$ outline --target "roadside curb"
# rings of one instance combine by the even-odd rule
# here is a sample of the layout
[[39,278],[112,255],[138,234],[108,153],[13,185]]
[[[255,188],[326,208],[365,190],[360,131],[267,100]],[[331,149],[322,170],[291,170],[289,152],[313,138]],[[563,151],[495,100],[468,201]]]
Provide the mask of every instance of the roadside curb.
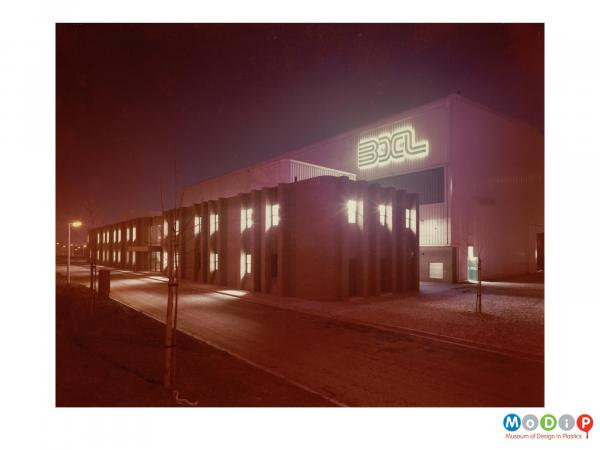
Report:
[[504,356],[542,364],[544,363],[544,356],[511,350],[499,347],[483,344],[479,342],[456,337],[432,333],[426,331],[397,326],[383,324],[355,319],[340,317],[335,315],[308,310],[294,308],[284,305],[275,305],[261,301],[249,296],[241,296],[216,290],[205,289],[208,291],[230,296],[245,300],[255,304],[297,312],[355,325],[371,327],[382,331],[398,333],[431,340],[457,345],[475,350],[498,354]]
[[[275,308],[304,314],[359,326],[364,326],[387,332],[399,333],[415,337],[459,346],[473,350],[491,353],[503,356],[527,361],[539,364],[544,364],[544,355],[528,353],[495,346],[475,341],[457,337],[433,333],[427,331],[392,325],[388,325],[375,322],[366,321],[338,316],[334,314],[325,313],[308,309],[298,308],[285,304],[275,304],[264,301],[254,296],[249,292],[243,295],[239,295],[223,290],[213,289],[192,282],[184,281],[182,284],[197,291],[206,292],[211,292],[247,301],[251,303],[267,307]],[[125,271],[120,269],[112,269],[113,271],[123,273],[132,273],[141,278],[144,277],[151,278],[157,281],[164,281],[152,277],[142,272]],[[138,311],[146,314],[144,311]]]
[[[336,399],[331,396],[318,391],[283,375],[268,367],[262,365],[250,360],[211,341],[189,330],[182,326],[178,326],[177,331],[181,332],[202,343],[227,354],[232,357],[237,359],[251,366],[263,371],[296,387],[324,399],[332,404],[331,406],[347,407],[351,406]],[[134,307],[127,303],[110,296],[107,298],[121,305],[145,316],[162,324],[166,323],[160,318],[150,313]]]

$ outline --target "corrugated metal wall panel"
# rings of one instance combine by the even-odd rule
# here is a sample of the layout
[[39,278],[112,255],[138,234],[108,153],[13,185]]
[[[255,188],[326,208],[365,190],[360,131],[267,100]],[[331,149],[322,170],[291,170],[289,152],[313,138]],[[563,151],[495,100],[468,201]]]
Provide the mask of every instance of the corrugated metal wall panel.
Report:
[[336,170],[328,167],[324,167],[300,161],[292,160],[284,160],[289,162],[289,180],[290,182],[303,180],[320,176],[346,176],[352,180],[356,180],[356,175],[352,173]]
[[296,160],[282,159],[235,171],[222,176],[209,179],[188,187],[184,189],[184,199],[183,206],[188,206],[210,200],[230,197],[256,189],[262,189],[268,187],[273,187],[281,183],[289,183],[319,176],[329,175],[334,176],[347,176],[354,181],[357,175]]
[[445,191],[445,185],[444,166],[432,169],[373,180],[372,181],[384,186],[391,186],[400,189],[419,194],[419,203],[422,205],[427,204],[442,203],[446,200]]
[[448,226],[449,222],[447,215],[447,207],[446,203],[438,203],[434,204],[420,205],[419,213],[420,215],[420,246],[442,246],[449,245],[449,230]]
[[[449,112],[448,103],[444,101],[422,110],[403,116],[393,118],[380,125],[366,129],[365,128],[305,147],[285,155],[297,160],[356,174],[358,179],[372,180],[441,166],[448,163],[449,141]],[[397,159],[385,166],[358,169],[358,142],[365,137],[389,134],[393,131],[410,125],[414,129],[416,141],[428,140],[429,152],[426,157],[417,159]]]

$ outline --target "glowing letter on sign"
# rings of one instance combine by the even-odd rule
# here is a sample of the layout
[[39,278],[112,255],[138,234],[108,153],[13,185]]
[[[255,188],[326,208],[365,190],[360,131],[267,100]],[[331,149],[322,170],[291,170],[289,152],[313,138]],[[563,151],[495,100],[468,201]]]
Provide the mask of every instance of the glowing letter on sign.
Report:
[[412,126],[405,126],[395,130],[390,133],[383,133],[375,137],[370,136],[359,140],[358,147],[358,169],[365,169],[373,167],[384,166],[392,162],[425,157],[429,152],[429,142],[425,140],[416,141],[416,132]]

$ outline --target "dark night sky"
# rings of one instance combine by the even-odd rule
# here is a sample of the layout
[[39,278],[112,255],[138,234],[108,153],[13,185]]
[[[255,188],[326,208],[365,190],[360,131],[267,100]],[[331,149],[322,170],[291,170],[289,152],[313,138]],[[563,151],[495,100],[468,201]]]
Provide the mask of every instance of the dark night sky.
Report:
[[66,240],[65,222],[76,217],[97,225],[122,220],[126,214],[160,210],[161,184],[172,206],[173,183],[182,186],[260,161],[460,90],[463,95],[527,122],[544,131],[544,25],[411,25],[407,24],[297,25],[258,24],[248,25],[67,25],[57,25],[56,111],[57,115],[57,239]]

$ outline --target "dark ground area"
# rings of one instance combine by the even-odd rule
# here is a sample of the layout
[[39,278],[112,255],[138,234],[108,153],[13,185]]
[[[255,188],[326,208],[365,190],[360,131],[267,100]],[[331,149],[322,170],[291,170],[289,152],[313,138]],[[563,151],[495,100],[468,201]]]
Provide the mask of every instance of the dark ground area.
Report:
[[[68,288],[63,278],[58,277],[56,291],[56,406],[178,406],[173,391],[162,388],[164,325],[144,315],[111,300],[91,299],[86,287],[74,285]],[[186,335],[179,333],[177,339],[177,365],[175,383],[180,397],[203,406],[333,406],[325,400]]]

